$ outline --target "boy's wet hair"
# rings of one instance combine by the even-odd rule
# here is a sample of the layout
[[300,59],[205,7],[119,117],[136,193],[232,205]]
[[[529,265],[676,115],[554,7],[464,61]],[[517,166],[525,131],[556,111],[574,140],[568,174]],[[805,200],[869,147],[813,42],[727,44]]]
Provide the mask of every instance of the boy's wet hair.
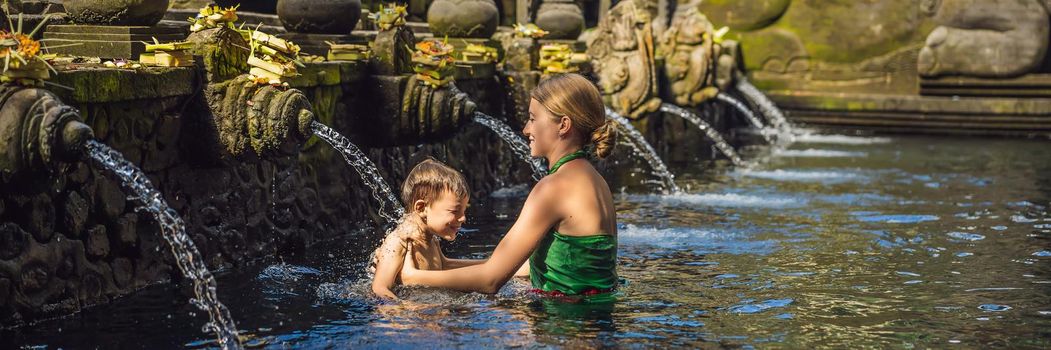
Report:
[[458,171],[439,161],[432,158],[427,158],[415,166],[409,173],[402,187],[401,198],[408,212],[413,212],[415,209],[413,204],[418,200],[423,200],[429,204],[437,200],[446,190],[460,198],[467,197],[470,193],[469,188],[462,174]]

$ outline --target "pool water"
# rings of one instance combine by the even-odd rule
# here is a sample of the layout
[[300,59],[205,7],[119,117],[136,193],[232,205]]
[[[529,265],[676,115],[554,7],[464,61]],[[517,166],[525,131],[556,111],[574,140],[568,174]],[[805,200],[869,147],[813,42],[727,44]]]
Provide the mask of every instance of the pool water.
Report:
[[[619,216],[619,273],[625,282],[615,296],[573,303],[531,296],[526,282],[515,281],[495,296],[417,289],[399,290],[408,303],[383,303],[369,297],[364,269],[367,254],[376,242],[333,242],[316,246],[304,257],[258,264],[219,276],[220,299],[230,308],[247,346],[281,348],[408,348],[605,347],[790,347],[884,347],[1051,348],[1051,145],[1048,141],[962,138],[810,136],[782,151],[757,146],[744,153],[759,164],[746,170],[704,161],[669,165],[687,194],[648,195],[645,171],[614,185]],[[188,304],[185,294],[173,286],[155,286],[108,305],[26,328],[0,331],[0,347],[40,346],[50,348],[155,348],[215,346],[210,335],[200,331],[207,317]],[[500,190],[498,198],[474,200],[466,230],[446,249],[448,256],[485,257],[512,223],[524,198],[525,188]]]

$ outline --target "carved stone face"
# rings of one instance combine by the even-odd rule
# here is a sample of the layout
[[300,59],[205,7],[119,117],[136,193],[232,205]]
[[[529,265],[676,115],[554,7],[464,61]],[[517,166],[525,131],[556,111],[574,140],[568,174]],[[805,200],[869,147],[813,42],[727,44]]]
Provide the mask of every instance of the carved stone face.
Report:
[[593,40],[589,43],[588,54],[592,59],[594,69],[599,78],[603,96],[607,103],[620,114],[636,119],[646,113],[656,111],[659,107],[660,101],[656,96],[656,82],[654,60],[654,39],[651,20],[652,16],[650,7],[639,0],[627,0],[619,3],[610,10],[609,15],[600,22]]
[[706,96],[701,90],[712,85],[715,60],[715,47],[713,37],[713,25],[695,7],[686,5],[679,8],[674,15],[670,27],[662,34],[661,43],[661,51],[666,55],[664,65],[665,78],[669,81],[672,97],[676,104],[690,106],[702,103]]

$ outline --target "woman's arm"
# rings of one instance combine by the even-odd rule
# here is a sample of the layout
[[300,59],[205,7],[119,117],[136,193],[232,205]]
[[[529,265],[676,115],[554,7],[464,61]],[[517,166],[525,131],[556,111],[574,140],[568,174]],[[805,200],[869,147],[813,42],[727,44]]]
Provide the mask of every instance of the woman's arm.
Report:
[[376,253],[377,260],[375,273],[372,285],[372,290],[377,296],[392,299],[397,299],[396,295],[390,290],[395,284],[405,258],[411,259],[411,255],[407,252],[403,242],[397,234],[393,233],[386,238]]
[[489,259],[451,259],[446,257],[442,251],[441,254],[444,269],[453,269],[476,265],[481,264]]
[[456,269],[440,271],[424,271],[416,269],[413,263],[403,264],[401,277],[404,284],[421,285],[446,288],[464,291],[475,291],[485,293],[495,293],[515,274],[527,259],[547,232],[560,219],[552,204],[557,192],[552,184],[546,179],[540,181],[530,193],[516,222],[498,245],[488,260],[481,264]]
[[528,262],[528,260],[521,265],[515,273],[514,276],[517,277],[529,277],[530,275],[530,266]]

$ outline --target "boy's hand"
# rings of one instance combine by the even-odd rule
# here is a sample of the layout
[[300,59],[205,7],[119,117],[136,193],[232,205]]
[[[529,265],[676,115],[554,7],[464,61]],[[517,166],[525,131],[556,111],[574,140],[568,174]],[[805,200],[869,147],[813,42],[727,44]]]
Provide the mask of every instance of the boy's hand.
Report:
[[399,298],[389,289],[375,289],[374,287],[373,292],[377,297],[383,298],[381,299],[395,300],[399,300]]

